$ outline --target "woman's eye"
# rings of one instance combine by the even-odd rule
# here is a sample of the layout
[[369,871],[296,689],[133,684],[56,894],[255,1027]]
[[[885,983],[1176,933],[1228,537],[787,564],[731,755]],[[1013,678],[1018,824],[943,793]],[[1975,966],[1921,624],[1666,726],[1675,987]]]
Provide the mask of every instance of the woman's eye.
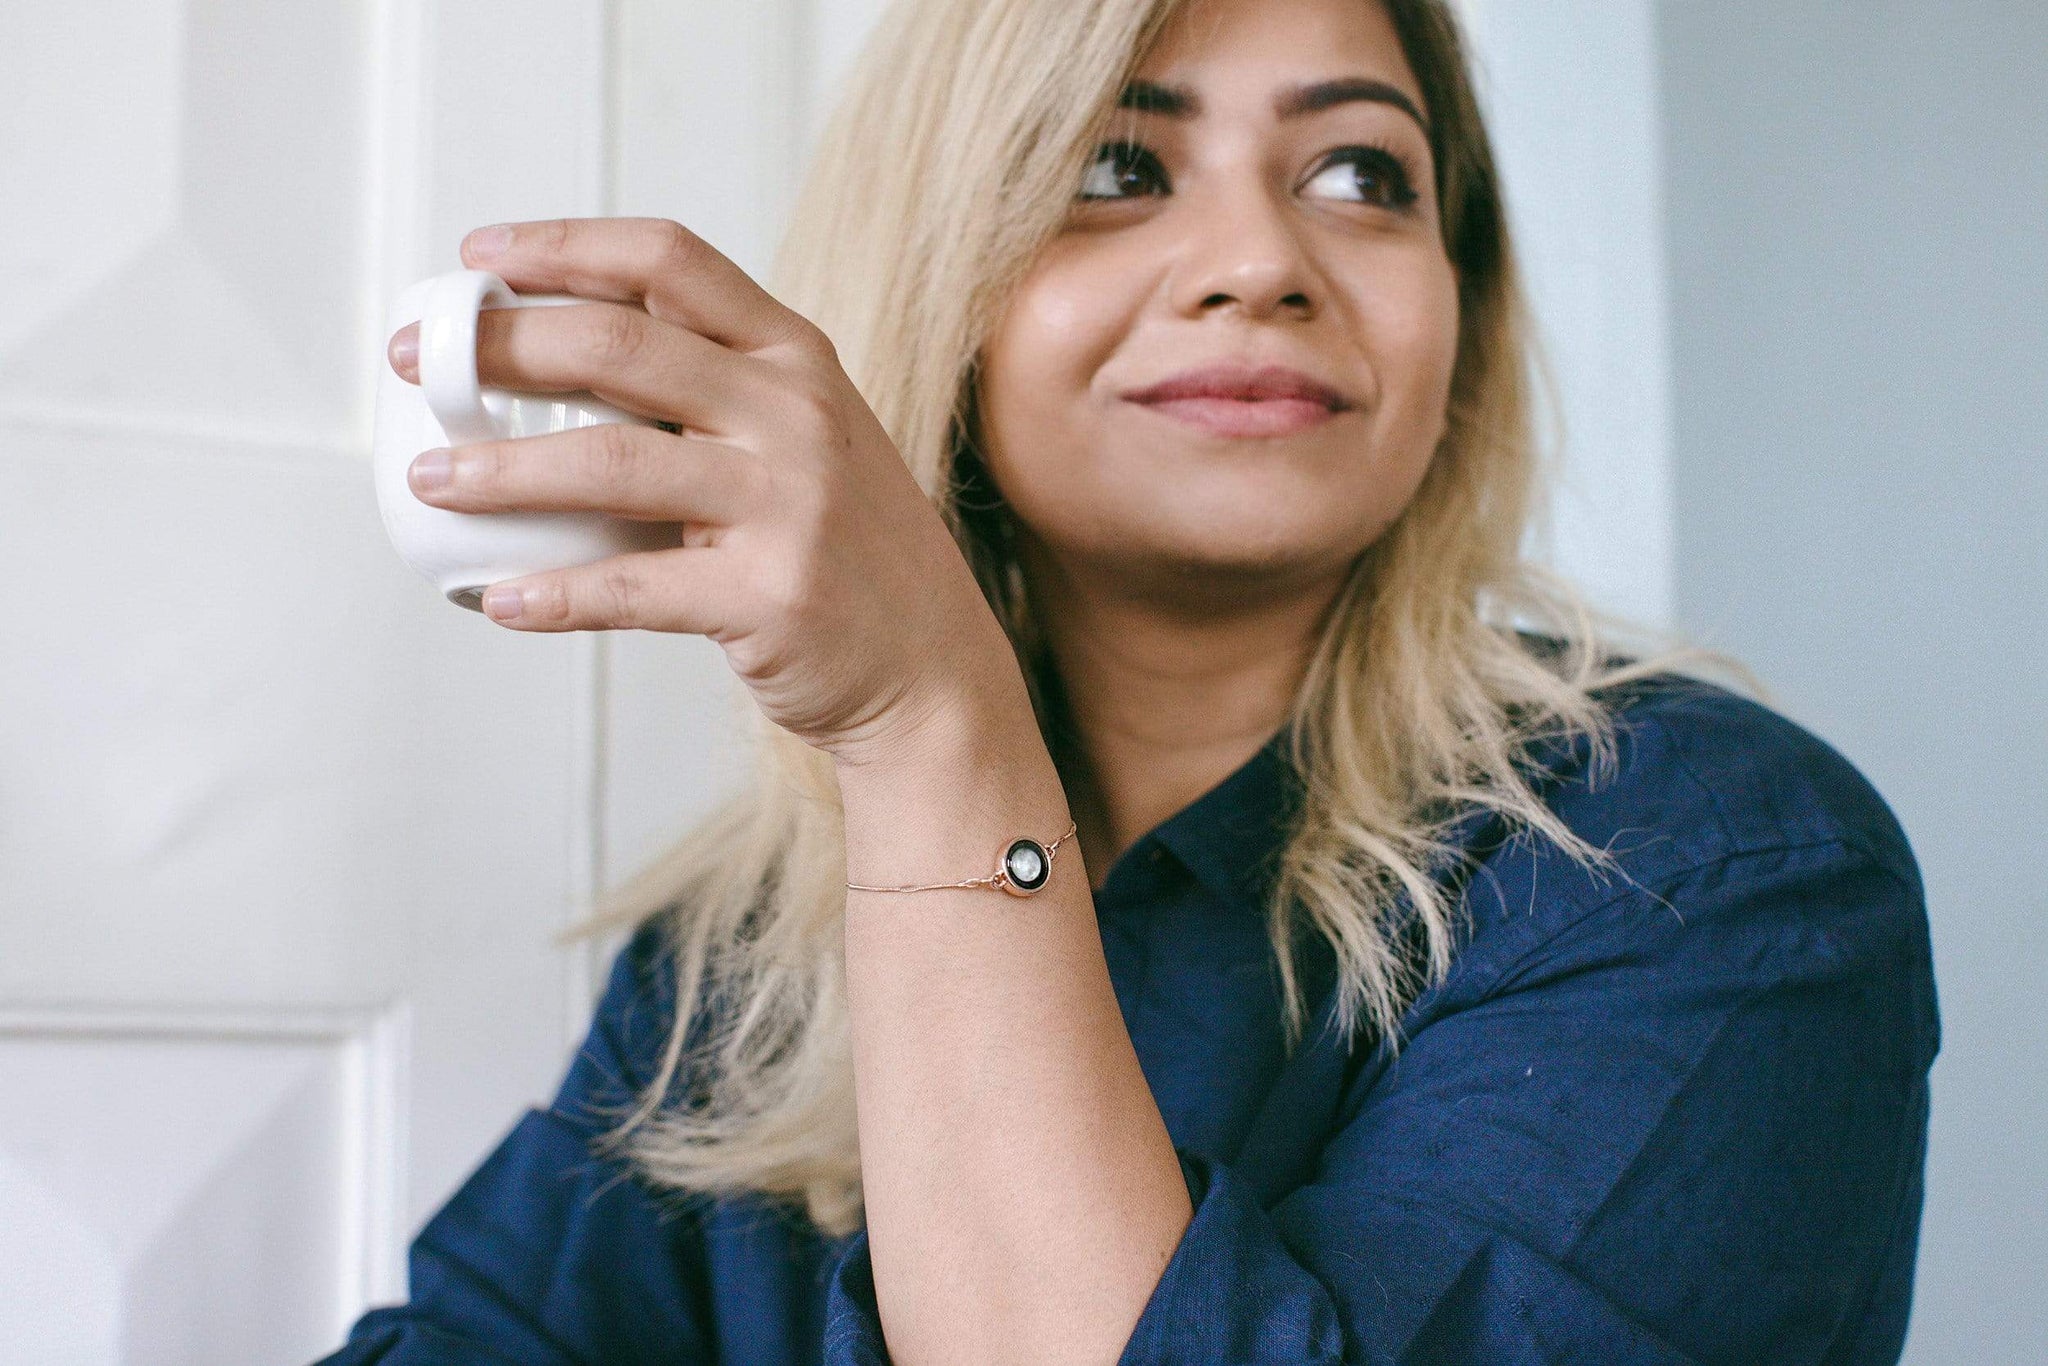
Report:
[[[1419,199],[1406,164],[1392,152],[1376,147],[1359,146],[1339,149],[1309,182],[1309,186],[1323,185],[1337,197],[1395,210],[1406,209]],[[1086,174],[1078,198],[1085,200],[1110,200],[1170,192],[1163,166],[1151,151],[1135,143],[1122,142],[1102,145]]]
[[1337,196],[1389,209],[1404,209],[1414,204],[1418,197],[1408,170],[1402,160],[1386,149],[1360,146],[1340,149],[1308,184],[1315,185],[1328,182],[1331,188],[1340,192]]
[[1127,197],[1126,191],[1141,186],[1149,176],[1164,184],[1163,169],[1149,150],[1132,143],[1105,144],[1099,149],[1096,160],[1088,169],[1078,198],[1084,199],[1111,199]]

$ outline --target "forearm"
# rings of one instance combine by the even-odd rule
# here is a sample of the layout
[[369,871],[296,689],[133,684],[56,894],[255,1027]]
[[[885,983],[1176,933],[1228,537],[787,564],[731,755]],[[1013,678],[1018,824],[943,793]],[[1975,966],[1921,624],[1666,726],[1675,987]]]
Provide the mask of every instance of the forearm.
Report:
[[[968,1361],[1114,1361],[1188,1223],[1192,1208],[1168,1133],[1140,1069],[1111,986],[1078,841],[1060,845],[1048,886],[1026,899],[989,888],[848,893],[846,951],[866,1214],[878,1302],[892,1359],[907,1366]],[[915,751],[840,769],[850,882],[889,885],[954,881],[993,873],[998,849],[1017,834],[1050,843],[1071,821],[1057,772],[1040,739],[1021,680],[1004,679],[922,728]]]

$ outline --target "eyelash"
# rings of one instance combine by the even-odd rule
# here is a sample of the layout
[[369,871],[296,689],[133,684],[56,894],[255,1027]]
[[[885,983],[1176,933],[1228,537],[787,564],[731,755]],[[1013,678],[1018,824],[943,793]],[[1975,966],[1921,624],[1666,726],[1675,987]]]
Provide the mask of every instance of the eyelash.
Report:
[[[1371,199],[1352,201],[1402,211],[1412,208],[1420,197],[1414,187],[1414,173],[1404,158],[1388,147],[1360,144],[1337,148],[1308,179],[1317,179],[1332,167],[1348,162],[1359,167],[1373,166],[1388,182],[1390,187],[1385,203]],[[1143,145],[1127,141],[1102,144],[1088,170],[1091,174],[1109,155],[1117,158],[1120,176],[1144,163],[1160,170],[1157,157]],[[1112,202],[1133,196],[1077,194],[1078,201],[1090,203]]]

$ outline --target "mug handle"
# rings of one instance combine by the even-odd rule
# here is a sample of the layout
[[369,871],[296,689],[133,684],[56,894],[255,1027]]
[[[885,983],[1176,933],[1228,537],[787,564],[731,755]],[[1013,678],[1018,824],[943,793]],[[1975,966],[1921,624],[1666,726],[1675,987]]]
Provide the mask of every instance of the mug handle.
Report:
[[417,369],[426,404],[453,445],[497,440],[502,436],[483,401],[477,373],[476,350],[479,311],[488,303],[501,307],[516,306],[517,296],[501,278],[488,271],[464,269],[435,278],[423,302]]

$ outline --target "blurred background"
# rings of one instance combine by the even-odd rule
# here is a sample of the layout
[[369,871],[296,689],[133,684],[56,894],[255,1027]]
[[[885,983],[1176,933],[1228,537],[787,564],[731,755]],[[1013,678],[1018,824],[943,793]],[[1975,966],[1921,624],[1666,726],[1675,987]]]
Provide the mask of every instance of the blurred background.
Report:
[[[704,640],[642,633],[526,636],[449,606],[390,551],[368,477],[369,406],[387,302],[410,280],[451,267],[463,232],[502,219],[619,213],[677,217],[759,276],[833,86],[875,15],[872,0],[362,0],[306,7],[245,0],[12,0],[0,14],[0,185],[0,575],[9,608],[0,658],[0,1362],[236,1366],[311,1360],[369,1303],[402,1296],[404,1242],[528,1104],[545,1103],[582,1031],[609,946],[555,938],[738,775],[736,713],[722,656]],[[1734,651],[1765,677],[1780,708],[1842,749],[1891,801],[1918,850],[1929,896],[1943,1023],[1909,1363],[2039,1362],[2048,1336],[2048,899],[2035,857],[2048,816],[2048,360],[2048,9],[2034,0],[1472,0],[1468,5],[1515,218],[1558,381],[1567,469],[1543,551],[1607,607]]]

